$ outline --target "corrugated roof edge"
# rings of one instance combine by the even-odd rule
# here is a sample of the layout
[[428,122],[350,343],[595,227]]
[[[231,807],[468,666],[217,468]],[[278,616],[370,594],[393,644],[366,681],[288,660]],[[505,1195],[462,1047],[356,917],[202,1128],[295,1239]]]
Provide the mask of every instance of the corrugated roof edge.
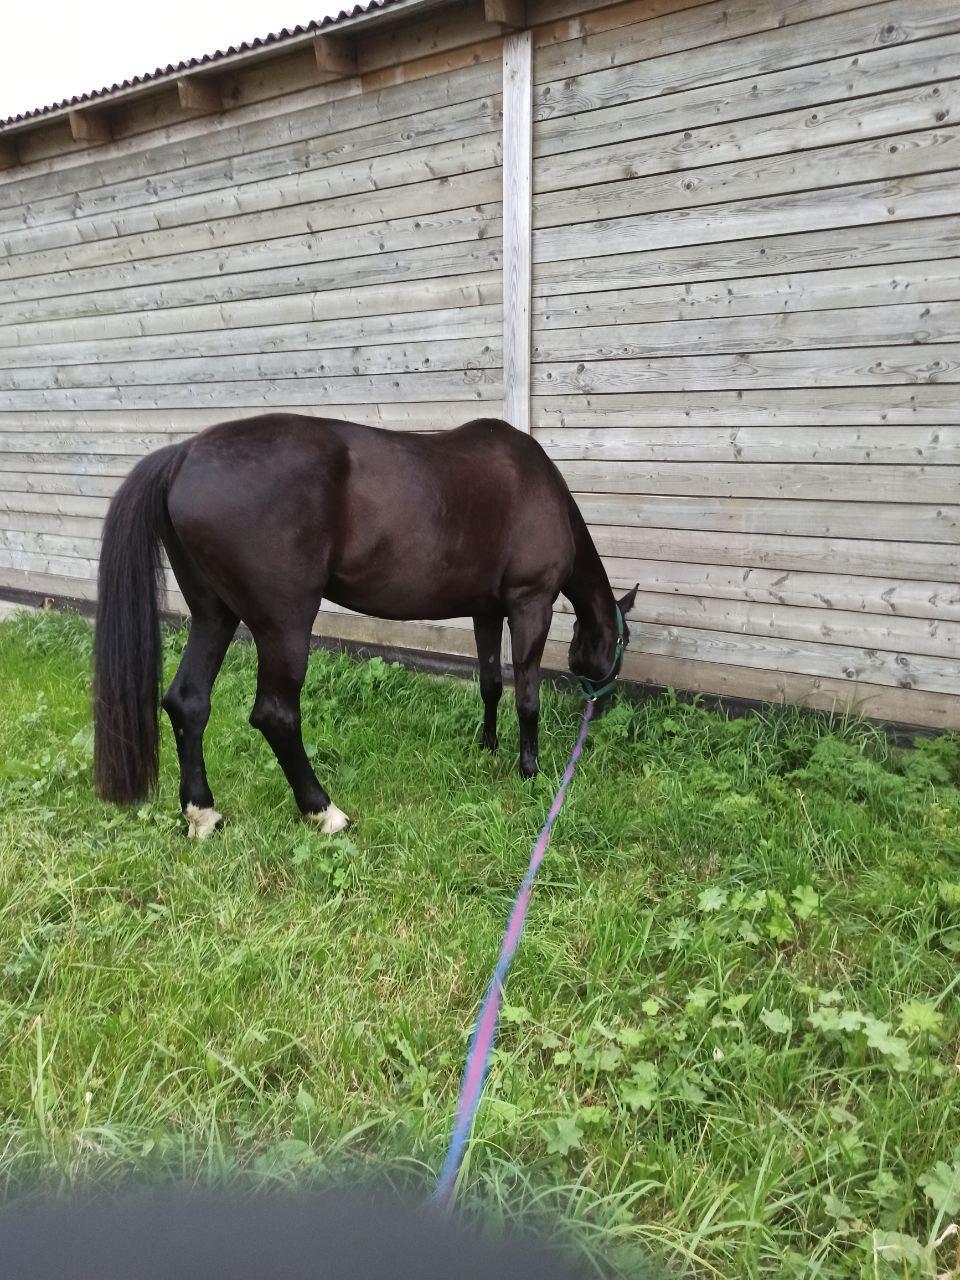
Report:
[[254,53],[309,36],[330,27],[348,23],[392,7],[414,8],[422,6],[412,0],[367,0],[335,15],[329,15],[306,24],[288,28],[207,54],[133,77],[117,83],[10,116],[0,121],[0,131],[42,120],[45,116],[86,105],[138,87],[151,85],[158,81],[214,65],[226,59]]

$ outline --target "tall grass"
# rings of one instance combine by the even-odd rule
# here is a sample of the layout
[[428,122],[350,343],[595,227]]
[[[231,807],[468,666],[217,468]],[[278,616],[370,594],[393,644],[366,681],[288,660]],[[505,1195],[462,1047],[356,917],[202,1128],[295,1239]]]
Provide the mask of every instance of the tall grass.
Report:
[[[638,706],[621,700],[596,724],[543,869],[509,989],[497,1055],[465,1170],[464,1199],[505,1216],[549,1214],[605,1275],[635,1274],[643,1257],[696,1277],[957,1275],[954,1236],[934,1245],[960,1211],[958,1040],[960,925],[960,739],[947,736],[902,752],[856,721],[834,725],[787,709],[733,720],[665,698]],[[305,735],[320,778],[357,824],[346,838],[324,839],[301,822],[269,749],[246,723],[256,678],[253,649],[234,645],[217,686],[207,742],[208,773],[227,828],[203,844],[185,840],[177,811],[175,754],[166,733],[158,798],[130,812],[103,807],[92,796],[88,628],[81,620],[42,614],[0,625],[0,1179],[6,1194],[140,1178],[282,1183],[385,1174],[406,1188],[425,1188],[443,1153],[470,1023],[495,957],[503,921],[579,721],[576,699],[545,689],[540,779],[525,784],[516,773],[516,721],[504,704],[499,758],[480,752],[477,687],[320,652],[312,656],[304,695]],[[179,631],[165,641],[169,676],[185,639]]]

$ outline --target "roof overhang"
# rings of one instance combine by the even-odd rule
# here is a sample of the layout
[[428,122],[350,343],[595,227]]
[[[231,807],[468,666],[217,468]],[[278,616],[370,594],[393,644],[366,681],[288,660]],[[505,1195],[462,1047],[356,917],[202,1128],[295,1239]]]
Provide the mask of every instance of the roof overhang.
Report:
[[74,119],[81,113],[93,117],[115,105],[172,88],[180,81],[207,81],[248,65],[281,57],[322,40],[339,41],[358,29],[397,23],[410,16],[450,5],[455,0],[366,0],[366,5],[358,4],[352,9],[289,31],[279,32],[257,40],[162,69],[45,107],[35,109],[0,122],[0,140],[59,121]]

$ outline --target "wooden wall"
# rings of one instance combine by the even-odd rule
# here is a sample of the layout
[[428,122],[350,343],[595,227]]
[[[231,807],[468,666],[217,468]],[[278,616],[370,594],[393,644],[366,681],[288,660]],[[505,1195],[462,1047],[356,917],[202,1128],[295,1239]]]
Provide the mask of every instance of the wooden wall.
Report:
[[726,694],[855,707],[883,718],[960,727],[960,66],[960,7],[945,0],[644,1],[586,13],[573,32],[534,28],[533,417],[534,433],[558,462],[584,509],[616,584],[640,582],[629,671],[653,682]]
[[[532,47],[532,195],[532,277],[529,392],[531,429],[569,478],[617,585],[641,583],[626,674],[643,681],[742,697],[793,701],[937,727],[960,726],[960,10],[954,0],[526,0]],[[190,119],[163,95],[118,106],[112,143],[79,152],[61,124],[23,136],[24,166],[0,174],[0,586],[92,596],[101,519],[118,480],[142,452],[221,419],[282,406],[425,430],[503,408],[502,37],[475,0],[358,37],[359,75],[319,86],[309,48],[232,72],[222,84],[224,114]],[[334,609],[317,622],[328,635],[471,653],[467,624],[382,624]],[[571,619],[560,603],[547,659],[563,667]],[[522,417],[526,401],[509,378],[508,399]],[[507,136],[522,155],[523,128]]]
[[[129,104],[114,123],[116,142],[78,152],[61,130],[26,136],[32,162],[0,175],[0,584],[90,599],[94,592],[101,523],[111,494],[139,455],[211,423],[279,407],[423,430],[454,426],[482,412],[501,413],[501,39],[479,42],[481,7],[465,4],[459,21],[433,16],[381,34],[375,27],[359,41],[359,77],[318,86],[311,48],[238,74],[222,86],[229,112],[157,126],[163,103]],[[356,629],[355,621],[320,619],[319,630]]]

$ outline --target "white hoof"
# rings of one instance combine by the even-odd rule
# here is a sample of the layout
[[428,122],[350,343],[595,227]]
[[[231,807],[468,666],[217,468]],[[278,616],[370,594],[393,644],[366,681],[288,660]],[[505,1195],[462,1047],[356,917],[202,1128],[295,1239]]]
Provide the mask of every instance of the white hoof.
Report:
[[350,818],[331,802],[324,812],[308,815],[310,820],[320,825],[320,829],[323,834],[335,834],[344,830],[350,825]]
[[214,831],[222,820],[222,816],[215,810],[211,808],[202,809],[192,804],[188,804],[184,812],[188,825],[188,838],[204,839]]

